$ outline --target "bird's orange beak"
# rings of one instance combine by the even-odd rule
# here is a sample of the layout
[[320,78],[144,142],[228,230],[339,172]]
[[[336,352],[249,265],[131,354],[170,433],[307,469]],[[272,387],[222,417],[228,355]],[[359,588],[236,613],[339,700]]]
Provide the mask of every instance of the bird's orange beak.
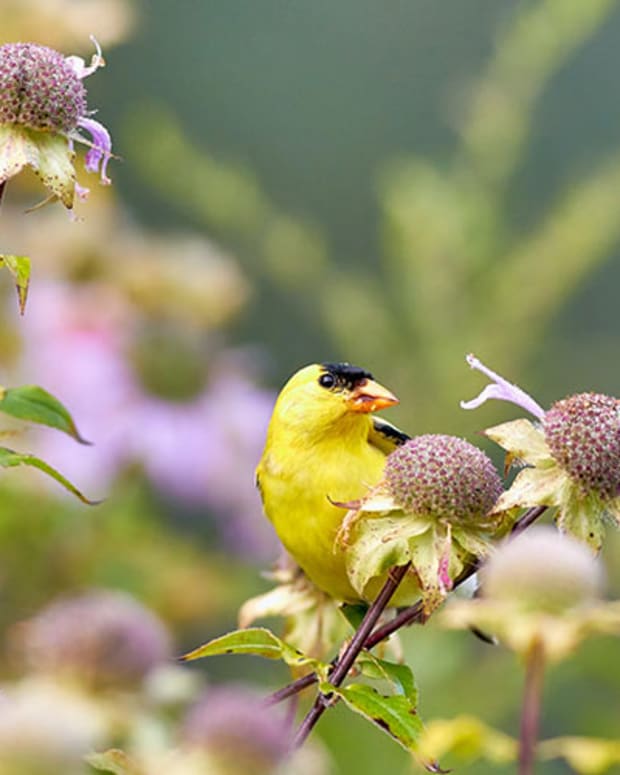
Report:
[[398,404],[399,400],[396,396],[374,380],[366,379],[357,384],[350,395],[347,399],[347,404],[350,410],[354,412],[365,413],[370,413]]

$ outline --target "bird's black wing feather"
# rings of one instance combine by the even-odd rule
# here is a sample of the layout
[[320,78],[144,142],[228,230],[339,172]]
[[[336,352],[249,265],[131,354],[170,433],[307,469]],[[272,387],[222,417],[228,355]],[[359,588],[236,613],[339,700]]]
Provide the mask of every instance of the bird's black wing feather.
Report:
[[393,425],[382,418],[374,416],[372,430],[369,439],[370,443],[377,447],[387,455],[397,447],[402,445],[411,438],[411,437]]

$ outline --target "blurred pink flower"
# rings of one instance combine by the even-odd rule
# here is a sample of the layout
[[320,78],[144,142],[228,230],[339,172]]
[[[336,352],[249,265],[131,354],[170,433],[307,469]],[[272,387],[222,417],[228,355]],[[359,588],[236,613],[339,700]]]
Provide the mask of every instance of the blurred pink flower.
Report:
[[222,351],[209,368],[209,380],[201,392],[187,402],[171,401],[146,392],[126,355],[136,322],[131,309],[110,288],[96,285],[72,286],[38,283],[33,287],[29,310],[21,328],[24,338],[21,381],[36,382],[59,398],[71,412],[82,435],[96,446],[89,448],[80,447],[62,434],[46,429],[40,431],[36,451],[93,497],[105,497],[118,473],[129,464],[138,463],[161,491],[194,507],[207,506],[216,516],[227,544],[236,550],[270,559],[277,543],[262,513],[260,499],[254,487],[254,468],[259,459],[274,398],[271,392],[258,387],[252,379],[247,357],[236,351]]

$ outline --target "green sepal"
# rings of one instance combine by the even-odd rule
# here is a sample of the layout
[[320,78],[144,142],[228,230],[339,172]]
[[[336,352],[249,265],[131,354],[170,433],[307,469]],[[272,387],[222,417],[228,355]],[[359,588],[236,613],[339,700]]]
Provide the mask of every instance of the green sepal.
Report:
[[69,141],[64,135],[53,132],[40,131],[16,124],[0,125],[0,181],[6,181],[20,172],[25,166],[30,166],[43,183],[52,193],[52,198],[60,200],[65,207],[72,208],[74,199],[76,178],[73,163],[75,153],[71,149]]
[[100,501],[90,500],[67,479],[59,472],[40,458],[28,453],[20,453],[4,447],[0,447],[0,467],[6,468],[24,465],[36,468],[42,471],[59,483],[68,491],[84,503],[88,505],[97,505]]
[[309,666],[316,670],[326,671],[328,666],[296,649],[279,638],[266,628],[248,628],[231,632],[210,641],[180,657],[180,661],[185,662],[211,656],[227,654],[248,654],[276,660],[282,660],[291,667]]
[[71,415],[61,402],[41,387],[34,385],[27,385],[14,388],[0,389],[0,411],[13,417],[58,429],[69,435],[82,444],[91,444],[80,435]]
[[5,266],[8,271],[13,275],[17,292],[20,314],[24,314],[28,294],[31,270],[30,258],[27,256],[22,256],[3,254],[0,257],[0,266]]

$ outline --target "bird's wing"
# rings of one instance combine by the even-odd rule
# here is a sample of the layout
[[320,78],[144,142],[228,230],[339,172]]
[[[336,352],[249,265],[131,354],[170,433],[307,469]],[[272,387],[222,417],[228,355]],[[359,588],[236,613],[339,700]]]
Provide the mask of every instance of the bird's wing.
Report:
[[378,448],[387,455],[397,447],[402,445],[411,438],[410,436],[382,418],[373,415],[372,420],[372,426],[369,438],[370,443]]

